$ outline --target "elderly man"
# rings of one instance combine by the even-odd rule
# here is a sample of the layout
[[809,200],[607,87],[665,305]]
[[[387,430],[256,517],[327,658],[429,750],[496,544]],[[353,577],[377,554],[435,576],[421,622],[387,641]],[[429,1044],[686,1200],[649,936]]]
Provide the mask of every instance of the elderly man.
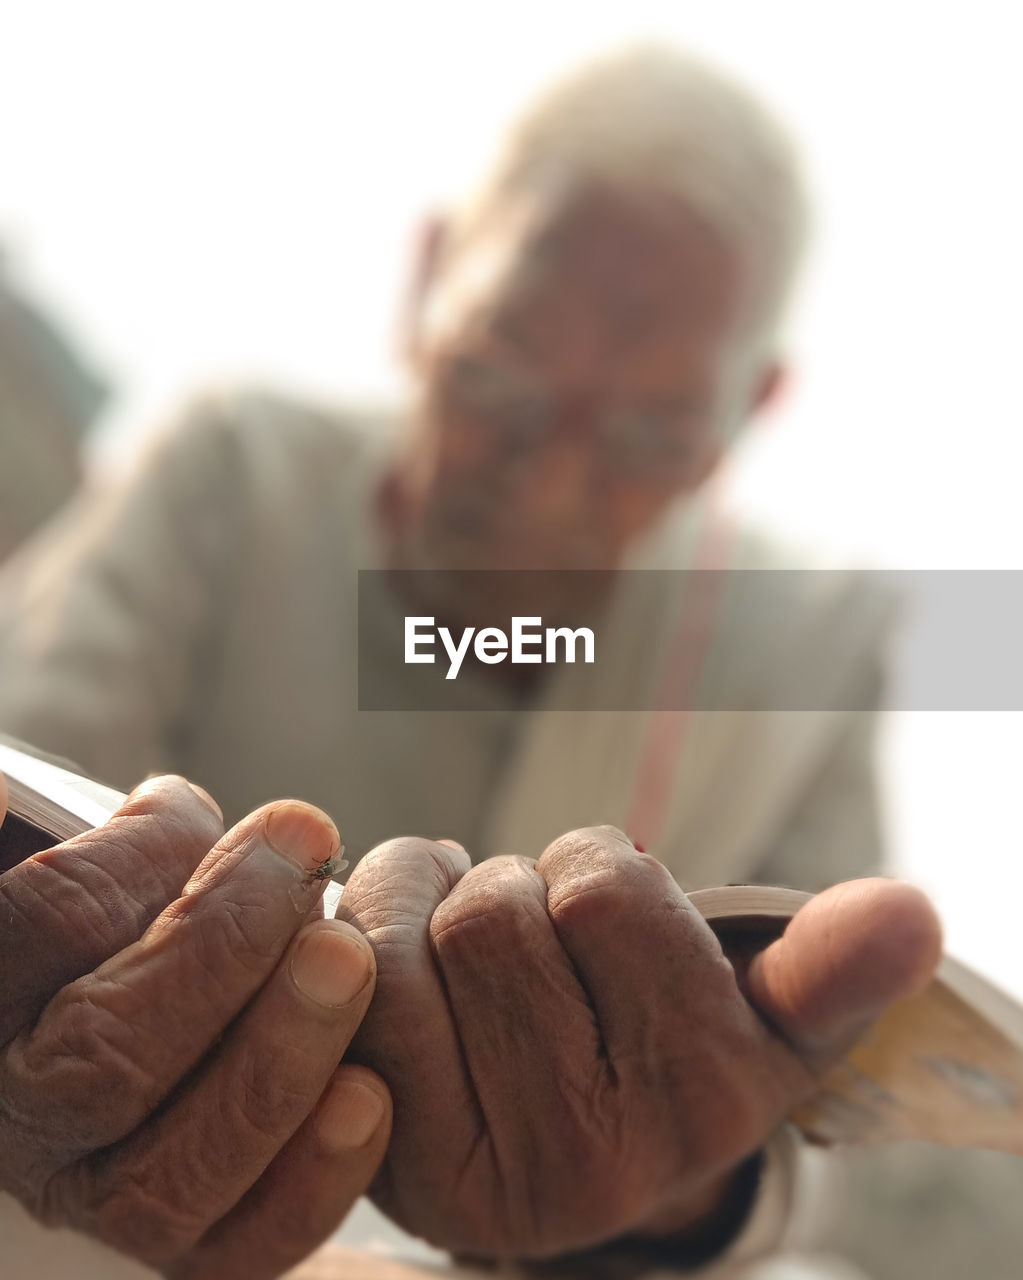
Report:
[[[406,324],[414,403],[399,415],[310,407],[265,394],[212,395],[146,456],[130,484],[84,502],[14,567],[0,610],[0,729],[71,757],[104,779],[129,786],[144,771],[175,768],[210,788],[233,820],[271,795],[297,794],[336,814],[356,855],[400,831],[459,843],[387,846],[357,867],[344,908],[375,944],[382,977],[356,1053],[385,1079],[398,1100],[391,1153],[377,1196],[401,1222],[443,1246],[486,1256],[552,1258],[623,1240],[666,1241],[657,1256],[689,1265],[729,1245],[748,1216],[756,1253],[780,1239],[786,1214],[762,1208],[795,1166],[776,1143],[766,1164],[759,1153],[819,1059],[879,1008],[878,994],[804,1042],[796,1012],[781,1051],[677,887],[755,878],[816,887],[868,871],[879,855],[869,743],[888,608],[854,578],[806,574],[768,628],[719,589],[633,593],[625,568],[777,568],[797,563],[745,528],[718,522],[701,495],[733,439],[779,383],[777,326],[803,234],[799,184],[785,140],[740,89],[685,58],[656,48],[608,58],[556,87],[518,123],[487,182],[423,242]],[[459,622],[479,605],[457,570],[554,570],[605,611],[609,664],[567,693],[557,678],[503,678],[498,667],[455,682],[445,711],[359,711],[354,690],[367,680],[412,707],[395,621],[414,613]],[[356,637],[356,570],[381,571],[364,600]],[[494,576],[492,599],[514,611],[514,575]]]
[[[866,714],[783,715],[787,706],[828,707],[838,686],[848,707],[872,708],[886,609],[831,574],[767,633],[696,587],[633,599],[625,582],[605,632],[613,691],[588,685],[574,705],[587,716],[557,713],[555,681],[525,687],[497,679],[454,682],[449,715],[358,713],[356,684],[386,682],[398,701],[411,670],[393,650],[393,614],[459,614],[457,569],[612,570],[799,565],[744,527],[725,527],[699,496],[730,443],[779,382],[776,328],[802,231],[797,176],[784,141],[740,91],[672,53],[645,51],[593,66],[545,97],[517,127],[484,187],[423,245],[406,332],[416,400],[400,415],[317,409],[260,393],[212,395],[146,456],[131,484],[83,503],[11,576],[0,611],[0,729],[74,759],[98,776],[127,787],[145,770],[177,768],[206,783],[234,818],[272,794],[291,791],[344,816],[348,846],[359,853],[399,830],[458,837],[477,856],[540,847],[562,831],[599,820],[622,827],[690,884],[755,877],[816,886],[860,872],[878,859]],[[699,706],[731,714],[590,715],[590,708],[655,706],[660,676],[703,681]],[[374,599],[355,652],[355,576],[358,568],[396,569],[419,588],[411,598]],[[796,671],[809,701],[787,702]]]

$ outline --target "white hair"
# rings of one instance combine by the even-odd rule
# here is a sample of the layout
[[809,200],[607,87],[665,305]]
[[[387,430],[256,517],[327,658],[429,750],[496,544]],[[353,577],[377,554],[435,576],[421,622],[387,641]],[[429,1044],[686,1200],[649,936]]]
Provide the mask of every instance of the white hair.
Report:
[[599,180],[628,191],[655,190],[673,195],[747,260],[756,280],[759,336],[769,342],[782,315],[807,235],[807,205],[798,162],[790,139],[750,92],[718,70],[681,51],[661,45],[646,45],[602,56],[558,82],[535,99],[511,129],[488,177],[456,217],[453,241],[467,235],[489,213],[519,193],[545,188],[553,178],[562,190]]

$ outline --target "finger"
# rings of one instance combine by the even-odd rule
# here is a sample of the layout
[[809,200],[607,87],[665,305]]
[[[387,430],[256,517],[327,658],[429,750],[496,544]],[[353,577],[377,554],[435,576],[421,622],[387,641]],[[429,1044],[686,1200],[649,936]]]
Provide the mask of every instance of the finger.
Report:
[[941,956],[942,938],[940,921],[925,895],[909,885],[882,879],[866,879],[838,885],[813,898],[790,922],[784,934],[752,962],[748,981],[750,998],[758,1009],[814,1067],[823,1067],[849,1049],[888,1005],[919,992],[932,977]]
[[179,895],[186,881],[223,832],[222,822],[212,802],[180,777],[168,776],[145,783],[105,825],[31,857],[0,876],[0,971],[4,976],[3,1000],[0,1004],[0,1043],[5,1043],[32,1020],[57,991],[134,942],[165,906]]
[[[635,1105],[624,1108],[613,1066],[606,1055],[592,1005],[547,911],[547,886],[531,861],[499,856],[471,869],[433,915],[431,937],[473,1087],[483,1117],[491,1167],[499,1170],[504,1213],[477,1238],[478,1225],[456,1200],[452,1205],[453,1229],[464,1250],[528,1255],[548,1249],[553,1237],[564,1251],[580,1248],[604,1232],[611,1236],[634,1221],[635,1205],[646,1200],[646,1180],[675,1175],[659,1155],[677,1156],[673,1145],[658,1152],[656,1143],[647,1143],[641,1176],[634,1179],[621,1161],[624,1112],[642,1129],[644,1121]],[[548,1188],[538,1213],[537,1188]]]
[[111,1151],[85,1161],[53,1179],[47,1193],[49,1217],[82,1229],[123,1251],[152,1263],[180,1256],[235,1205],[260,1176],[313,1109],[343,1055],[369,1003],[373,985],[373,952],[365,938],[348,924],[322,920],[304,928],[267,985],[229,1031],[214,1053],[155,1118]]
[[[502,1164],[536,1159],[536,1153],[519,1149],[534,1130],[522,1117],[532,1116],[536,1129],[550,1133],[546,1155],[562,1153],[569,1163],[579,1158],[574,1103],[590,1112],[606,1080],[606,1060],[595,1015],[547,911],[547,884],[531,860],[497,856],[471,869],[434,913],[429,931],[471,1077]],[[570,1094],[563,1088],[566,1080],[573,1082]]]
[[237,1206],[214,1226],[181,1264],[165,1271],[172,1280],[222,1280],[226,1277],[244,1276],[248,1280],[271,1280],[302,1260],[333,1233],[361,1195],[367,1190],[384,1156],[391,1125],[391,1100],[385,1083],[366,1068],[346,1065],[337,1069],[313,1112]]
[[712,931],[662,864],[640,851],[615,827],[582,828],[558,839],[544,852],[536,866],[548,884],[548,908],[558,934],[589,995],[611,1063],[626,1081],[634,1074],[647,1075],[657,1063],[673,1074],[681,1073],[694,1052],[747,1052],[753,1021],[736,985],[734,973]]
[[[47,1006],[35,1027],[15,1039],[0,1063],[0,1095],[11,1100],[10,1114],[35,1117],[31,1145],[42,1151],[48,1143],[61,1165],[117,1140],[138,1126],[197,1062],[270,975],[325,884],[314,871],[340,847],[336,829],[323,812],[296,801],[284,801],[259,809],[226,834],[194,874],[181,897],[164,911],[139,940],[86,977],[64,988]],[[17,1132],[3,1133],[13,1122],[0,1117],[0,1138],[17,1143]]]
[[[480,1127],[478,1105],[467,1078],[458,1035],[450,1017],[445,990],[433,958],[429,934],[431,916],[472,864],[462,847],[403,837],[379,846],[360,861],[346,885],[337,913],[357,926],[372,943],[377,959],[376,995],[353,1044],[352,1059],[370,1067],[387,1081],[394,1101],[394,1126],[389,1155],[379,1183],[382,1204],[397,1194],[391,1168],[416,1171],[435,1168],[437,1154],[463,1139],[451,1126],[462,1125],[474,1132]],[[407,1189],[411,1229],[417,1231],[415,1202],[431,1203],[435,1193],[418,1197],[414,1186]],[[440,1105],[423,1106],[423,1099],[440,1099]]]
[[715,935],[662,864],[640,851],[616,828],[604,827],[575,831],[555,841],[541,856],[537,867],[548,883],[548,911],[594,1009],[618,1096],[621,1133],[644,1136],[640,1171],[635,1160],[628,1165],[637,1181],[633,1204],[645,1189],[649,1197],[643,1213],[661,1215],[654,1199],[677,1178],[680,1166],[699,1173],[700,1182],[678,1183],[685,1195],[679,1206],[688,1214],[694,1202],[757,1147],[813,1082],[803,1064],[767,1030],[739,989],[736,976]]
[[[462,848],[413,838],[400,838],[376,847],[359,862],[348,881],[337,914],[355,925],[372,943],[377,961],[377,998],[355,1040],[360,1058],[395,1086],[396,1069],[415,1059],[428,1068],[438,1050],[437,1012],[446,1006],[444,988],[434,965],[429,939],[429,923],[433,912],[472,864]],[[457,1046],[453,1033],[444,1039],[443,1056],[457,1062]],[[394,1095],[399,1111],[402,1103],[400,1093]]]
[[6,816],[8,803],[8,790],[5,776],[0,772],[0,824],[1,826]]

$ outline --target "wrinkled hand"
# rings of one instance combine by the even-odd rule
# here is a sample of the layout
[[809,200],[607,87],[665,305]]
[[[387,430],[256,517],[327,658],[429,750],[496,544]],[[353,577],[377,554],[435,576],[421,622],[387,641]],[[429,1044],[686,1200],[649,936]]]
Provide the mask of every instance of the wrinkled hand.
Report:
[[391,1145],[372,1193],[382,1208],[407,1229],[459,1254],[499,1257],[548,1258],[626,1237],[697,1239],[730,1200],[738,1167],[759,1149],[787,1112],[814,1089],[816,1073],[854,1042],[886,1004],[923,986],[937,962],[940,940],[936,918],[923,896],[903,885],[877,880],[842,885],[808,904],[781,939],[738,975],[712,932],[661,863],[637,851],[621,833],[606,826],[574,832],[555,841],[538,860],[498,857],[474,867],[459,847],[406,838],[380,846],[357,866],[345,890],[342,913],[370,937],[377,956],[377,994],[353,1045],[354,1056],[380,1073],[393,1091],[395,1115]]
[[[337,831],[321,811],[292,800],[265,806],[224,834],[215,807],[181,779],[167,776],[143,785],[105,826],[22,862],[0,878],[0,1183],[43,1222],[79,1228],[181,1280],[273,1278],[303,1257],[331,1232],[372,1177],[388,1140],[391,1101],[383,1083],[364,1067],[338,1065],[373,993],[372,950],[354,929],[317,918],[323,883],[311,873],[337,849]],[[6,799],[0,777],[0,819]]]

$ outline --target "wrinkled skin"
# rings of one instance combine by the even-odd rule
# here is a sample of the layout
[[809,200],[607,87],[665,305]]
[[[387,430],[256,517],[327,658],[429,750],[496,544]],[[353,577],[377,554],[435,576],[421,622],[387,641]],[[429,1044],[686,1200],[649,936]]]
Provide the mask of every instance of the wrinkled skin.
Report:
[[573,832],[552,843],[537,861],[503,856],[473,867],[459,846],[403,838],[378,847],[357,866],[345,891],[343,913],[370,937],[377,957],[377,993],[352,1049],[356,1057],[386,1078],[395,1102],[393,1139],[373,1193],[380,1206],[407,1229],[457,1253],[488,1257],[549,1258],[631,1236],[693,1243],[728,1207],[737,1166],[760,1148],[787,1111],[813,1089],[817,1072],[850,1045],[887,1003],[923,986],[938,960],[941,936],[933,911],[919,892],[887,880],[859,881],[831,890],[802,911],[782,939],[754,960],[742,987],[714,935],[661,864],[636,850],[620,832],[606,827]]
[[324,882],[311,874],[337,847],[337,832],[323,813],[296,802],[278,802],[252,814],[225,835],[215,807],[180,778],[162,778],[140,787],[107,825],[22,862],[0,878],[0,1184],[46,1224],[76,1227],[180,1280],[258,1280],[278,1275],[313,1250],[335,1227],[369,1182],[387,1144],[391,1103],[384,1084],[364,1068],[338,1065],[373,993],[372,951],[354,930],[316,918]]

